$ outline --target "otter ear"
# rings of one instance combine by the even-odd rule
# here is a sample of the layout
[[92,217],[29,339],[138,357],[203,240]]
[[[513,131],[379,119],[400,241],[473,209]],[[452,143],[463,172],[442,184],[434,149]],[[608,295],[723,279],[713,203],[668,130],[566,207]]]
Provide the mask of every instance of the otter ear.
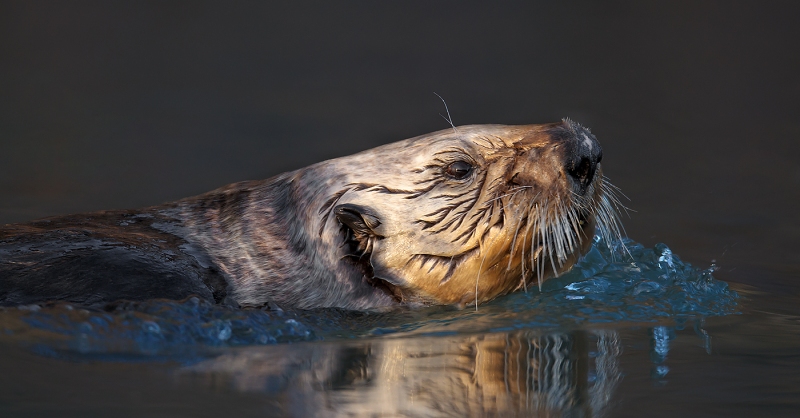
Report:
[[372,235],[378,235],[375,230],[381,225],[380,219],[376,216],[371,208],[361,206],[352,204],[342,204],[334,207],[334,213],[338,221],[347,226],[356,232]]

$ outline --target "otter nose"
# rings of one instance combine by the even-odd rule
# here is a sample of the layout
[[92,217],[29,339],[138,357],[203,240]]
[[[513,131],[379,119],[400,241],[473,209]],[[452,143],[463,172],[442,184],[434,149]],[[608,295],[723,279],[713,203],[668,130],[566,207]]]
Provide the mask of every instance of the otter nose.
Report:
[[585,193],[587,187],[594,180],[597,167],[602,158],[602,149],[599,143],[593,134],[578,124],[568,120],[569,127],[573,134],[567,149],[567,153],[565,160],[565,170],[575,184],[579,189],[581,194]]

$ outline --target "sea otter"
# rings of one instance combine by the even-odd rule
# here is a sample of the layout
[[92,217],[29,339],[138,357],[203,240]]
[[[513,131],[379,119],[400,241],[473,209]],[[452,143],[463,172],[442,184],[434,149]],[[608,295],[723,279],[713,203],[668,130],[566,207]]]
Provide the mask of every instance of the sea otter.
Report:
[[270,304],[298,308],[337,307],[349,309],[379,309],[398,305],[415,306],[437,304],[462,306],[479,304],[515,290],[524,289],[566,271],[590,246],[595,233],[618,235],[614,189],[601,175],[602,150],[592,132],[567,118],[559,123],[518,126],[494,125],[461,126],[385,145],[346,157],[329,160],[267,179],[232,184],[205,194],[141,210],[109,211],[50,218],[0,227],[0,304],[11,305],[63,300],[92,306],[117,300],[180,299],[193,295],[242,308]]

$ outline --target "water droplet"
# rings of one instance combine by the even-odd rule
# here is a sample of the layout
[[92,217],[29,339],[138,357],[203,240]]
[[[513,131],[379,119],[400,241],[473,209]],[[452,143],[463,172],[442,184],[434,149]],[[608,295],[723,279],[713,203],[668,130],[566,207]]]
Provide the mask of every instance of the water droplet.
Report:
[[155,334],[160,334],[161,330],[158,324],[152,321],[144,321],[142,324],[142,328],[145,332]]

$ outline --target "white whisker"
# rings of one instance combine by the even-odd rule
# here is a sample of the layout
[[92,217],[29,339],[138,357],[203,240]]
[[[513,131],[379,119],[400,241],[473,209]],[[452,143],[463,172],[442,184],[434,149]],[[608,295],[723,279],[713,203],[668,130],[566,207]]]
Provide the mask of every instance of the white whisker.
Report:
[[483,250],[482,241],[479,241],[479,250],[483,255],[483,257],[479,266],[478,274],[477,274],[475,286],[475,307],[476,313],[478,310],[478,294],[479,282],[480,276],[482,272],[482,267],[484,263],[486,257],[486,253]]
[[450,115],[450,113],[447,105],[445,100],[440,95],[435,92],[433,93],[438,96],[442,101],[445,107],[447,115],[447,118],[440,114],[445,120],[449,122],[453,129],[456,134],[458,134],[459,133],[456,128]]

